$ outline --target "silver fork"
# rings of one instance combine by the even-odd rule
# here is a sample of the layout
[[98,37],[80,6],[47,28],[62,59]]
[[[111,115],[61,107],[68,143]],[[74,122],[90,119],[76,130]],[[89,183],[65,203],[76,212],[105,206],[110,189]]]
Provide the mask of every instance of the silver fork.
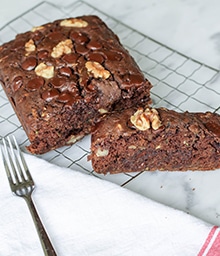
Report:
[[[7,142],[4,138],[2,139],[4,147],[4,150],[1,150],[2,154],[3,161],[6,171],[10,186],[13,193],[14,194],[25,199],[30,211],[38,233],[40,240],[45,256],[56,256],[56,253],[41,221],[31,197],[33,191],[35,187],[35,185],[30,173],[23,155],[18,145],[14,136],[12,140],[7,136]],[[8,141],[9,149],[7,143]]]

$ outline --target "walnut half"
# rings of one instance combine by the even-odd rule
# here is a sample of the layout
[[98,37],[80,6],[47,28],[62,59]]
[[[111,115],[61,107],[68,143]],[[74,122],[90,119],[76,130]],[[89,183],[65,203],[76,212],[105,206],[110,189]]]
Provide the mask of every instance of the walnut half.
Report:
[[33,27],[31,30],[31,32],[40,31],[38,30],[43,30],[44,28],[44,26],[35,26],[37,27]]
[[92,73],[92,75],[96,78],[101,78],[105,79],[109,78],[110,74],[110,72],[103,67],[100,63],[93,61],[87,61],[85,65],[88,71],[88,72]]
[[72,49],[73,49],[73,45],[71,40],[69,39],[62,41],[57,44],[53,49],[51,55],[54,58],[58,58],[62,56],[63,54],[67,54],[71,53]]
[[54,67],[52,66],[47,65],[44,63],[40,63],[35,69],[35,71],[36,75],[40,76],[44,78],[49,79],[53,77],[54,75]]
[[36,50],[36,47],[34,42],[31,38],[29,41],[25,43],[25,51],[28,53],[32,52]]
[[144,111],[144,109],[141,108],[137,110],[130,118],[131,123],[138,129],[142,131],[144,131],[151,128],[154,130],[160,129],[158,128],[162,126],[161,120],[160,122],[159,114],[157,110],[152,108],[153,109],[147,108]]
[[87,27],[88,25],[88,23],[82,19],[78,18],[73,18],[69,19],[65,19],[60,22],[60,26],[69,27],[76,27],[80,28]]

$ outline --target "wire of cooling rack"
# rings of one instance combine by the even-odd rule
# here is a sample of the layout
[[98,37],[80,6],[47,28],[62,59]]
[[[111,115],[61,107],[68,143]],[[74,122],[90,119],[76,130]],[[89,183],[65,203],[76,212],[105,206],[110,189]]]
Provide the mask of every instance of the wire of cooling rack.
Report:
[[[0,45],[14,38],[18,34],[30,30],[33,26],[37,26],[54,20],[73,16],[93,14],[99,16],[119,37],[123,45],[127,48],[146,76],[150,80],[153,85],[151,93],[154,107],[162,106],[180,111],[203,111],[220,112],[220,106],[219,101],[220,89],[218,85],[220,81],[219,70],[215,69],[186,56],[139,32],[115,19],[99,10],[95,7],[83,1],[76,1],[65,7],[61,8],[51,3],[46,2],[42,2],[0,28]],[[126,184],[131,180],[136,178],[141,173],[128,173],[102,176],[94,173],[90,163],[86,160],[90,150],[90,136],[86,136],[84,139],[69,147],[63,147],[45,154],[40,157],[53,163],[89,174],[92,174],[103,179],[109,180],[120,185]],[[0,138],[14,133],[24,151],[25,151],[25,146],[29,144],[27,137],[16,116],[2,88],[0,88]]]

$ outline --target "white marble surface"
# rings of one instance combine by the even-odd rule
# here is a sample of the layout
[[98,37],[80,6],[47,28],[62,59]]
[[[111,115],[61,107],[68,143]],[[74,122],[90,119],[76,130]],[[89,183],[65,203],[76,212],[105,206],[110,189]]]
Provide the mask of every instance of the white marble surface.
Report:
[[[220,2],[217,0],[150,0],[146,1],[142,0],[133,1],[129,0],[118,1],[88,0],[87,2],[104,12],[146,35],[184,54],[216,69],[220,69],[220,17],[219,13],[220,7]],[[207,172],[165,172],[143,173],[125,185],[128,188],[155,200],[185,211],[216,225],[220,225],[220,170]],[[216,109],[219,105],[220,93],[218,83],[218,77],[205,86],[210,94],[205,93],[203,89],[191,86],[190,89],[196,88],[194,98],[189,98],[184,106],[184,99],[180,109],[185,110],[185,109],[203,111]],[[2,26],[27,10],[39,2],[38,0],[22,0],[18,2],[17,0],[9,0],[1,2],[0,17],[0,26]],[[219,73],[206,68],[204,70],[200,68],[197,74],[197,80],[209,76],[212,72]],[[121,184],[126,181],[122,175],[112,175],[104,178],[116,183]],[[51,0],[51,2],[62,7],[71,5],[74,1]],[[198,97],[208,104],[201,106],[193,103],[195,97]],[[153,78],[156,82],[154,92],[156,93],[159,84],[157,80]],[[160,71],[156,76],[162,75]],[[184,70],[184,72],[190,72],[190,70]],[[164,78],[170,78],[169,74]],[[172,79],[173,84],[177,80]],[[194,80],[186,82],[194,83]],[[160,88],[158,94],[162,93]],[[184,92],[186,87],[182,87]],[[166,94],[166,89],[162,92]],[[209,103],[209,97],[211,97],[211,101]],[[212,85],[211,89],[207,86]],[[45,158],[50,157],[46,154]],[[142,48],[142,51],[148,51]],[[177,98],[174,95],[173,100]]]
[[220,4],[219,0],[150,0],[146,1],[142,0],[132,1],[109,1],[104,4],[102,0],[87,0],[87,2],[96,5],[101,9],[106,12],[112,11],[111,15],[143,33],[181,52],[202,62],[217,68],[220,68],[220,29],[219,31],[220,18],[219,14]]
[[[219,0],[191,0],[147,0],[149,1],[139,0],[134,1],[128,0],[114,0],[110,1],[96,0],[84,0],[87,2],[114,17],[143,33],[185,54],[211,66],[216,68],[220,68],[220,29],[219,31],[220,17],[219,13],[220,5]],[[42,1],[38,0],[23,0],[19,1],[13,0],[1,1],[0,18],[0,24],[4,24],[30,8]],[[73,0],[47,0],[60,6],[67,6],[73,2]]]

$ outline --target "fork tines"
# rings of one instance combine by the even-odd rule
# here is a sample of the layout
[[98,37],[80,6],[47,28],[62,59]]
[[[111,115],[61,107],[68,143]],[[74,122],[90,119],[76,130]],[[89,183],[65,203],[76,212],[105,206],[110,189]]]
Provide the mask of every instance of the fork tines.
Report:
[[[19,185],[24,185],[34,186],[34,183],[30,173],[27,166],[26,162],[22,153],[14,136],[13,135],[11,140],[9,136],[5,138],[7,139],[2,139],[4,147],[4,152],[2,149],[2,155],[3,161],[9,181],[11,189],[14,193],[19,187]],[[17,194],[20,195],[20,193]]]

